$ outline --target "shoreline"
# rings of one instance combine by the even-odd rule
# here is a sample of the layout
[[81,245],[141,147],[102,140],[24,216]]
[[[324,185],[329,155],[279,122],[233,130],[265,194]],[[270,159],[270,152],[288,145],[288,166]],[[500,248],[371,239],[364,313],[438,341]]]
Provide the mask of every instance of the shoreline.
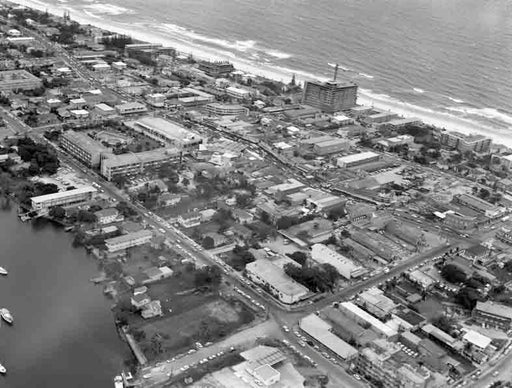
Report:
[[[247,73],[277,81],[286,82],[295,75],[297,80],[301,82],[313,80],[326,81],[327,77],[322,77],[296,69],[291,69],[277,65],[266,65],[262,63],[252,63],[248,60],[238,58],[232,53],[215,48],[194,47],[193,42],[181,43],[170,37],[166,37],[162,29],[154,28],[154,32],[146,32],[138,30],[129,30],[126,26],[122,26],[117,22],[109,23],[102,18],[85,11],[80,11],[67,7],[65,2],[60,5],[47,5],[37,0],[7,0],[8,3],[20,5],[42,11],[46,10],[51,14],[58,16],[65,10],[71,11],[71,19],[83,25],[90,25],[108,31],[130,36],[135,39],[146,42],[159,43],[175,48],[180,54],[191,55],[197,59],[204,60],[229,60],[236,69]],[[442,129],[460,132],[464,134],[480,134],[491,138],[495,144],[512,147],[512,136],[502,132],[507,130],[486,126],[470,119],[455,116],[447,112],[437,111],[393,98],[385,94],[374,92],[368,89],[358,88],[358,104],[374,107],[379,110],[390,111],[406,118],[418,118],[426,124]]]

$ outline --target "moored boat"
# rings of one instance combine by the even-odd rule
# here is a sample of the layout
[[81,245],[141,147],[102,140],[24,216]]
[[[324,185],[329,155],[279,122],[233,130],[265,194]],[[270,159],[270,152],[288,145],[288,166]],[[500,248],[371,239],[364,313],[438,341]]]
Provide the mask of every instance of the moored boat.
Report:
[[14,320],[13,316],[12,315],[9,310],[5,308],[1,308],[0,311],[0,315],[4,321],[5,321],[10,324],[12,324]]
[[115,376],[114,381],[114,388],[124,388],[123,378],[122,377],[118,375],[119,376]]
[[4,374],[8,371],[7,370],[1,363],[0,365],[0,374]]
[[5,268],[1,267],[0,268],[0,275],[7,275],[8,273],[8,272]]

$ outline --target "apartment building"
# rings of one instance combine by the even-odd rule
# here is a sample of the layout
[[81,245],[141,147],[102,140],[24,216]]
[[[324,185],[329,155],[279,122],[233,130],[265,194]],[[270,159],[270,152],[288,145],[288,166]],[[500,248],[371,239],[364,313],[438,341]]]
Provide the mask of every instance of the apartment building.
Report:
[[105,240],[105,244],[107,248],[108,252],[114,252],[145,244],[151,241],[152,237],[152,232],[148,230],[142,230],[130,233],[116,237],[111,238]]
[[97,191],[93,186],[86,186],[80,188],[34,197],[31,198],[31,203],[32,209],[41,213],[49,211],[50,207],[59,206],[65,207],[68,206],[77,205],[85,203],[91,200]]
[[80,132],[76,132],[72,130],[65,131],[61,138],[60,144],[63,149],[72,156],[77,159],[88,167],[95,168],[99,166],[101,161],[101,155],[109,152],[109,150],[100,143],[94,140],[84,133]]

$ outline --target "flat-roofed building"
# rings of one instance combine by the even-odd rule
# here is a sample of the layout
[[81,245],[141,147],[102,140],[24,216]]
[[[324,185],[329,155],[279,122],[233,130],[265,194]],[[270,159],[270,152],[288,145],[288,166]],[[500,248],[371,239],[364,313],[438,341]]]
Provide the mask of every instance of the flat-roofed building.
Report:
[[512,326],[512,308],[503,304],[491,302],[482,302],[478,301],[472,312],[473,319],[484,327],[494,328],[509,332]]
[[344,156],[337,159],[337,166],[343,168],[348,168],[357,166],[377,161],[380,159],[380,155],[374,152],[368,151],[367,152],[363,152],[355,154]]
[[68,130],[61,135],[60,145],[64,150],[90,168],[95,168],[100,165],[101,155],[109,152],[109,150],[100,143],[94,140],[87,135],[81,132],[76,132],[72,130]]
[[121,250],[127,249],[132,247],[145,244],[150,242],[152,238],[152,232],[148,230],[142,230],[130,233],[105,240],[105,244],[109,252],[115,252]]
[[42,86],[42,81],[37,77],[25,70],[8,70],[6,71],[0,71],[0,91],[28,90],[36,89]]
[[206,105],[207,111],[212,115],[224,116],[224,115],[228,116],[232,116],[247,115],[249,112],[248,108],[241,105],[235,104],[210,103]]
[[134,130],[143,134],[153,139],[177,148],[181,150],[187,150],[200,147],[198,146],[206,141],[202,136],[201,136],[172,121],[157,117],[146,116],[134,121],[125,122],[126,125]]
[[251,93],[249,90],[230,86],[231,87],[226,88],[226,92],[228,95],[237,99],[248,99],[251,97]]
[[388,338],[395,337],[398,333],[395,329],[387,325],[383,322],[357,306],[351,302],[342,302],[339,307],[355,318],[363,322],[367,322],[373,330],[382,335]]
[[350,145],[350,143],[345,139],[334,139],[319,143],[314,144],[313,149],[314,153],[318,155],[328,155],[330,154],[348,150]]
[[259,284],[268,288],[272,294],[282,302],[286,304],[292,304],[297,302],[304,298],[308,295],[308,289],[286,275],[283,270],[266,259],[259,259],[246,265],[246,269],[247,277],[255,283]]
[[147,112],[147,108],[144,104],[137,102],[130,102],[122,104],[116,105],[115,104],[115,108],[118,113],[122,115],[137,114]]
[[164,164],[177,159],[181,157],[181,152],[176,149],[159,148],[154,150],[137,153],[130,153],[117,155],[109,154],[101,160],[101,168],[100,166],[101,175],[110,181],[117,175],[134,175],[143,173],[148,168],[159,168]]
[[473,330],[467,330],[462,339],[463,339],[464,343],[468,343],[480,351],[484,351],[491,345],[492,339],[488,337]]
[[203,71],[206,75],[217,78],[220,77],[224,77],[228,75],[235,70],[233,66],[230,62],[224,61],[208,62],[210,61],[201,61],[199,64],[199,70]]
[[331,325],[326,322],[316,315],[315,314],[311,314],[299,320],[299,325],[300,329],[331,351],[344,360],[350,360],[356,357],[359,352],[353,347],[331,332]]
[[58,206],[64,207],[82,204],[92,200],[94,195],[97,191],[93,186],[85,186],[75,189],[34,197],[31,198],[31,203],[32,209],[41,213],[47,212],[51,207]]
[[115,109],[112,107],[104,103],[101,103],[94,106],[94,112],[99,115],[102,116],[111,116],[116,114],[117,113]]
[[311,249],[312,259],[319,263],[332,265],[338,272],[342,276],[346,279],[351,279],[356,278],[366,273],[365,269],[359,265],[355,264],[353,261],[330,248],[323,244],[314,244]]
[[146,95],[146,101],[147,101],[149,105],[156,107],[163,107],[165,104],[166,97],[164,94],[160,93],[152,93],[154,94],[150,94]]
[[467,135],[457,132],[442,132],[440,140],[441,144],[445,145],[449,147],[457,149],[461,152],[472,151],[480,153],[481,152],[489,152],[492,141],[489,137],[482,135],[477,134]]
[[447,346],[457,351],[462,350],[463,344],[461,341],[454,338],[450,335],[442,330],[431,324],[427,324],[422,327],[422,331],[427,334],[431,337],[441,342]]
[[375,287],[373,287],[359,294],[358,299],[358,303],[362,306],[368,311],[379,318],[383,318],[387,316],[392,313],[397,306],[392,300],[384,295],[383,291]]

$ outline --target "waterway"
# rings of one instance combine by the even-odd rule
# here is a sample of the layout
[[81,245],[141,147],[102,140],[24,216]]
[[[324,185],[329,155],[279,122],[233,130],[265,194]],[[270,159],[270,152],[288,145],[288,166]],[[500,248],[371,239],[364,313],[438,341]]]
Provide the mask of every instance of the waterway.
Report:
[[0,387],[17,388],[40,387],[45,388],[78,387],[113,387],[112,379],[121,370],[123,361],[129,354],[127,347],[117,336],[110,307],[112,302],[103,297],[101,286],[95,286],[88,280],[97,274],[97,262],[82,249],[71,247],[72,236],[48,222],[40,222],[33,224],[19,222],[14,210],[0,212],[0,265],[9,270],[9,276],[0,278],[0,306],[7,307],[14,314],[15,322],[13,326],[2,323],[0,327],[0,362],[8,368],[7,376],[0,377]]

